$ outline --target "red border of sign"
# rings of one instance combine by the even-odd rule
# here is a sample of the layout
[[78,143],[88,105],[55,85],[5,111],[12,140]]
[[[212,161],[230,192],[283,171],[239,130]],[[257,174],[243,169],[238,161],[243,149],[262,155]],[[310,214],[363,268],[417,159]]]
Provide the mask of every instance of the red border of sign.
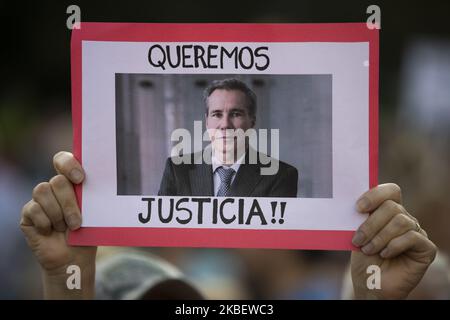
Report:
[[[366,23],[300,24],[180,24],[108,23],[88,23],[81,23],[81,29],[73,29],[71,43],[72,109],[74,134],[73,139],[74,156],[82,163],[81,135],[82,131],[82,40],[140,42],[258,42],[369,42],[369,183],[371,188],[378,184],[378,80],[379,58],[379,31],[367,29]],[[356,250],[351,241],[354,231],[306,230],[256,230],[222,229],[123,227],[125,228],[99,227],[84,227],[69,234],[69,244],[76,245],[152,246],[177,247],[259,248],[337,250]],[[82,204],[82,185],[77,185],[75,189],[80,209]]]

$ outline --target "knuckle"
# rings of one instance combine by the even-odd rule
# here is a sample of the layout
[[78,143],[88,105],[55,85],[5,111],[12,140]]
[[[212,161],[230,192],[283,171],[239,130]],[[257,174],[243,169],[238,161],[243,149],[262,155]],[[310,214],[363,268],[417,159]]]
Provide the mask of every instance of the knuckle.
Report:
[[393,183],[389,186],[391,186],[393,194],[399,198],[401,199],[402,190],[401,190],[400,186],[394,183]]
[[29,213],[29,208],[31,204],[34,201],[32,200],[29,201],[22,207],[21,214],[22,217],[28,215]]
[[399,206],[398,205],[395,201],[391,200],[386,200],[388,201],[385,201],[387,208],[393,211],[397,211]]
[[397,229],[403,229],[407,228],[411,226],[411,221],[405,214],[401,213],[395,216],[393,220],[393,226]]
[[400,213],[402,212],[401,207],[399,204],[392,200],[385,200],[382,205],[384,210],[385,210],[391,213]]
[[33,198],[44,196],[46,194],[50,191],[50,187],[49,183],[45,182],[41,182],[43,183],[40,183],[33,188],[32,194]]
[[415,242],[421,239],[421,235],[418,233],[414,231],[416,230],[411,230],[407,232],[408,240],[408,241]]
[[65,187],[67,183],[67,178],[63,175],[59,174],[51,178],[49,182],[53,189],[61,189]]
[[28,211],[26,212],[30,215],[28,216],[35,216],[37,215],[41,212],[41,208],[39,204],[33,201],[33,203],[32,201],[28,207]]

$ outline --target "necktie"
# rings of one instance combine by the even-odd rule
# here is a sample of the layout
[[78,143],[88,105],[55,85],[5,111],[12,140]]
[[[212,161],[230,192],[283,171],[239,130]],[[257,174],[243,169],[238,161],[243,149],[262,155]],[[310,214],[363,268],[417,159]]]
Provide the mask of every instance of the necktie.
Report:
[[230,188],[231,182],[233,175],[235,172],[233,168],[226,169],[222,167],[217,167],[216,171],[219,175],[221,182],[217,195],[218,197],[225,196],[226,196]]

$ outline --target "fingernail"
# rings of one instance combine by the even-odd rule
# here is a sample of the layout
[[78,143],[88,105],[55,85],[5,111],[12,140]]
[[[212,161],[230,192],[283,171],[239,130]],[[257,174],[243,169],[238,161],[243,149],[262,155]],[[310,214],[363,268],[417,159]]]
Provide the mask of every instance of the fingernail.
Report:
[[366,254],[371,254],[374,249],[374,245],[372,243],[368,243],[368,244],[361,248],[362,252]]
[[355,246],[359,246],[363,244],[364,243],[365,237],[364,233],[360,231],[356,231],[356,232],[352,240],[352,242]]
[[76,183],[80,183],[82,181],[83,177],[83,175],[80,170],[76,169],[73,169],[70,173],[71,180]]
[[359,212],[365,212],[369,210],[369,204],[370,206],[369,200],[365,197],[363,197],[358,200],[356,204]]
[[389,252],[388,248],[385,248],[385,249],[381,251],[380,255],[382,258],[386,258],[388,256]]
[[69,215],[67,219],[68,220],[67,222],[71,230],[75,230],[79,228],[81,223],[80,219],[76,217],[76,216],[74,213],[73,215]]

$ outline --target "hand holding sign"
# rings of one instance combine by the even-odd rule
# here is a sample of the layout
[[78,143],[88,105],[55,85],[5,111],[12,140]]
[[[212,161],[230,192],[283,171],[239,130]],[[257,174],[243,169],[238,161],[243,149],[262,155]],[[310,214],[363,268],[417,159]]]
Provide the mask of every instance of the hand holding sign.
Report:
[[[380,185],[366,192],[358,203],[358,210],[362,213],[372,212],[370,216],[358,229],[353,240],[354,244],[361,247],[361,252],[357,251],[353,252],[351,262],[352,276],[356,298],[365,299],[369,298],[398,299],[406,298],[411,291],[419,282],[436,255],[436,246],[429,240],[425,231],[420,228],[416,218],[412,217],[401,204],[401,191],[397,185],[390,183]],[[381,271],[381,290],[372,291],[367,288],[366,283],[367,275],[366,270],[371,265],[379,266]]]
[[84,178],[83,170],[78,162],[70,152],[60,152],[54,156],[54,166],[58,174],[48,181],[39,184],[33,189],[32,199],[23,207],[20,225],[29,246],[38,260],[44,272],[45,296],[49,298],[61,298],[61,294],[67,295],[69,292],[65,286],[67,275],[67,269],[71,264],[80,267],[82,279],[82,291],[74,291],[75,298],[89,298],[93,296],[93,289],[95,266],[96,247],[75,247],[67,245],[67,230],[77,230],[81,225],[81,215],[76,200],[72,183],[78,184],[82,182]]

